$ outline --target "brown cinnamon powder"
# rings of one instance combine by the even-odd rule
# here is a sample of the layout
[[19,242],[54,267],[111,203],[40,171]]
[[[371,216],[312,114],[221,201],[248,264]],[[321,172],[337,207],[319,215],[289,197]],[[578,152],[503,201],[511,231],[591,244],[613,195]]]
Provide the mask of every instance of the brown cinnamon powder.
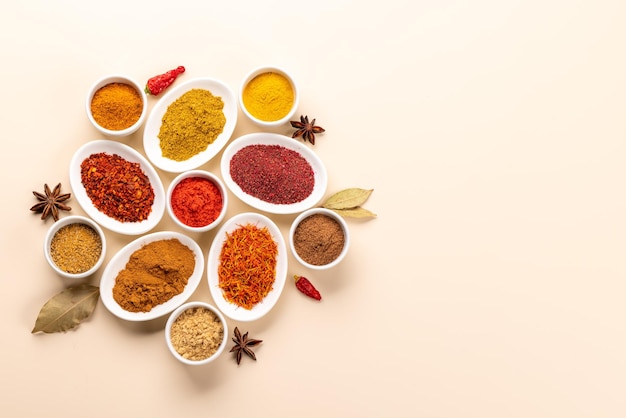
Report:
[[328,264],[335,260],[340,254],[344,246],[345,240],[344,232],[338,221],[326,215],[317,213],[303,219],[298,225],[294,231],[294,248],[301,259],[310,264],[319,266]]

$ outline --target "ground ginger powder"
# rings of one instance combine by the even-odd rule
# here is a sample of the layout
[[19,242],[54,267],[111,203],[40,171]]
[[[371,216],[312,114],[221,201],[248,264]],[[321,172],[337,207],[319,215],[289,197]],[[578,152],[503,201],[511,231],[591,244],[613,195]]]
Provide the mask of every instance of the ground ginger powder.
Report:
[[170,330],[170,339],[173,347],[183,358],[196,361],[203,360],[210,357],[217,352],[224,338],[224,327],[218,316],[209,309],[202,307],[193,307],[186,310],[177,317]]

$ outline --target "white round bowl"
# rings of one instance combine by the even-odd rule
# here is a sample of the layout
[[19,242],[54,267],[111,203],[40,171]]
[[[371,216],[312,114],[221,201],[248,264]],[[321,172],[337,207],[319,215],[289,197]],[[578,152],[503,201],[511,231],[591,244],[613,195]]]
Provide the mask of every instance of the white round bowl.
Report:
[[[168,318],[165,328],[165,336],[167,345],[174,358],[183,363],[189,365],[203,365],[211,362],[218,358],[224,351],[228,340],[229,333],[226,321],[222,313],[210,304],[203,302],[188,302],[177,308]],[[183,357],[175,348],[171,340],[171,330],[172,326],[176,320],[182,313],[191,308],[204,308],[209,310],[216,314],[223,326],[224,331],[222,341],[217,350],[217,351],[207,358],[200,360],[193,360]]]
[[[161,97],[153,108],[147,120],[143,135],[143,144],[145,153],[149,160],[157,167],[168,172],[179,173],[197,168],[206,163],[219,153],[230,139],[235,129],[238,114],[237,109],[237,100],[234,93],[226,84],[211,78],[195,78],[174,86]],[[160,131],[163,118],[170,104],[192,89],[202,89],[210,91],[213,95],[221,97],[224,104],[223,111],[226,121],[222,133],[209,145],[205,151],[199,153],[184,161],[178,161],[163,157],[158,135]]]
[[[220,224],[225,217],[228,203],[228,195],[226,187],[219,177],[210,172],[202,170],[191,170],[180,174],[172,180],[168,188],[167,195],[167,210],[170,216],[177,225],[188,232],[205,232],[211,230]],[[196,177],[203,178],[208,180],[215,184],[219,190],[222,198],[222,209],[218,217],[212,222],[206,225],[199,227],[189,226],[179,219],[174,212],[171,201],[173,192],[176,187],[182,180]]]
[[[264,66],[252,70],[244,78],[239,91],[239,101],[241,109],[245,116],[260,127],[271,128],[282,125],[290,121],[298,108],[300,97],[297,85],[291,75],[281,68],[268,66]],[[248,83],[259,75],[266,73],[276,73],[281,75],[289,81],[293,90],[294,96],[294,101],[291,109],[285,116],[280,119],[273,121],[267,121],[259,119],[251,114],[245,107],[243,99],[243,93]]]
[[[49,265],[60,275],[67,278],[76,279],[84,278],[93,274],[102,266],[106,253],[106,239],[102,229],[97,223],[87,217],[79,216],[68,216],[62,218],[54,223],[48,230],[45,238],[43,247],[45,257]],[[80,273],[70,273],[60,268],[54,261],[51,254],[51,244],[52,240],[56,234],[61,228],[75,223],[84,224],[92,228],[99,235],[102,246],[101,252],[99,257],[95,264],[89,269]]]
[[[236,139],[228,145],[224,151],[221,161],[221,173],[225,184],[240,200],[256,209],[269,213],[278,214],[289,214],[301,212],[312,207],[319,202],[326,192],[328,180],[326,169],[322,160],[308,147],[301,142],[283,135],[272,133],[259,132],[244,135]],[[249,145],[278,145],[297,152],[311,164],[314,175],[314,187],[310,195],[302,201],[291,204],[277,204],[268,202],[246,193],[232,178],[230,171],[230,161],[236,153]]]
[[[142,86],[141,86],[133,79],[123,75],[115,74],[113,75],[105,76],[96,81],[89,90],[86,100],[86,110],[89,120],[96,129],[103,134],[112,137],[119,138],[127,136],[137,131],[142,126],[146,119],[148,112],[147,107],[147,96]],[[122,130],[113,130],[107,129],[98,124],[94,118],[91,111],[91,102],[96,92],[101,88],[112,83],[121,83],[129,85],[137,91],[141,98],[143,107],[139,119],[131,126]]]
[[[210,292],[218,308],[228,317],[236,321],[247,322],[259,319],[268,313],[276,304],[283,290],[287,274],[288,260],[286,246],[281,232],[275,223],[266,216],[255,213],[242,213],[232,217],[226,221],[215,235],[207,257],[207,275]],[[267,227],[278,248],[275,280],[272,289],[264,299],[249,310],[232,303],[225,298],[219,286],[218,270],[220,263],[220,254],[227,235],[236,229],[250,223],[260,228]]]
[[[160,177],[150,163],[138,152],[129,146],[116,141],[104,140],[95,140],[85,144],[77,150],[71,160],[69,177],[74,196],[87,215],[105,228],[118,233],[128,235],[137,235],[145,233],[154,228],[160,221],[165,211],[166,201],[165,192]],[[149,180],[154,192],[154,199],[152,210],[147,219],[140,222],[122,222],[107,215],[99,210],[91,201],[81,180],[81,163],[92,154],[101,153],[116,154],[128,161],[138,163]]]
[[[169,231],[161,231],[141,236],[125,246],[113,256],[104,269],[100,282],[100,298],[107,309],[116,316],[122,319],[130,321],[146,321],[158,318],[170,313],[189,299],[197,288],[201,280],[204,269],[205,261],[201,248],[194,240],[181,233]],[[125,267],[133,253],[149,242],[175,238],[193,251],[195,258],[195,267],[183,292],[163,303],[154,307],[149,312],[131,312],[124,309],[113,299],[113,289],[118,274]]]
[[[350,242],[350,236],[347,222],[339,215],[335,212],[331,210],[323,208],[312,208],[300,214],[293,222],[290,228],[289,235],[290,246],[293,254],[297,261],[305,267],[315,270],[324,270],[334,267],[344,259],[348,251]],[[317,265],[311,264],[302,259],[295,249],[294,240],[294,234],[297,227],[301,221],[315,214],[322,214],[336,220],[342,228],[344,235],[344,244],[341,253],[330,263],[323,265]]]

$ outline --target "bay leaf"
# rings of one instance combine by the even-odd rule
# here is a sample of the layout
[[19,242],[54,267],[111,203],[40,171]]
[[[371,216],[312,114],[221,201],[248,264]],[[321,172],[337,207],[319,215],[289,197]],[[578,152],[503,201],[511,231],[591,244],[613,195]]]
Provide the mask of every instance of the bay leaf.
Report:
[[63,332],[75,327],[91,315],[95,308],[99,297],[99,288],[95,286],[87,284],[81,284],[76,286],[67,288],[50,299],[44,304],[40,311],[33,329],[32,333],[42,332],[46,333]]
[[376,214],[364,208],[361,207],[342,209],[331,209],[343,217],[356,218],[372,218],[377,216]]
[[352,188],[348,188],[332,195],[323,203],[322,207],[329,209],[347,209],[359,207],[369,198],[373,191],[373,189]]

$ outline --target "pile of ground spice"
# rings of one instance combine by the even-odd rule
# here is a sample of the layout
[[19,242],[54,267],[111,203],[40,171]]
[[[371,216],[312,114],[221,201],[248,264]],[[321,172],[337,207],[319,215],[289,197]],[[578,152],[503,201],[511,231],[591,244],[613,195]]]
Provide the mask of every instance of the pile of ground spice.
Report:
[[176,161],[185,161],[206,150],[209,145],[213,143],[222,132],[226,123],[226,118],[223,111],[224,103],[221,97],[213,95],[209,90],[201,89],[191,89],[169,105],[163,117],[158,137],[163,157]]
[[329,216],[320,213],[316,213],[303,219],[296,227],[294,231],[293,244],[298,255],[306,262],[312,265],[325,265],[330,263],[336,259],[342,252],[345,242],[345,236],[342,228],[338,221]]
[[55,234],[51,240],[50,249],[50,256],[56,265],[65,272],[73,274],[79,274],[87,271],[93,267],[98,261],[102,253],[102,242],[100,237],[96,231],[89,225],[81,223],[73,223],[61,227]]
[[102,127],[109,130],[123,130],[128,128],[135,124],[139,119],[143,110],[143,103],[141,95],[133,86],[123,83],[111,83],[102,87],[96,91],[90,104],[90,110],[95,121]]
[[190,360],[198,361],[206,359],[212,356],[218,349],[224,338],[224,327],[218,316],[209,309],[202,307],[193,307],[186,310],[179,315],[174,322],[170,330],[170,338],[173,348],[184,358]]
[[294,150],[278,145],[255,144],[244,147],[235,153],[230,162],[230,174],[233,180],[245,193],[264,201],[275,204],[292,204],[302,201],[312,194],[315,184],[314,171],[309,163],[301,154]]
[[148,312],[154,307],[166,302],[183,291],[195,268],[195,256],[193,251],[175,238],[151,242],[145,245],[133,253],[125,267],[117,275],[113,289],[113,298],[124,310],[132,312]]

